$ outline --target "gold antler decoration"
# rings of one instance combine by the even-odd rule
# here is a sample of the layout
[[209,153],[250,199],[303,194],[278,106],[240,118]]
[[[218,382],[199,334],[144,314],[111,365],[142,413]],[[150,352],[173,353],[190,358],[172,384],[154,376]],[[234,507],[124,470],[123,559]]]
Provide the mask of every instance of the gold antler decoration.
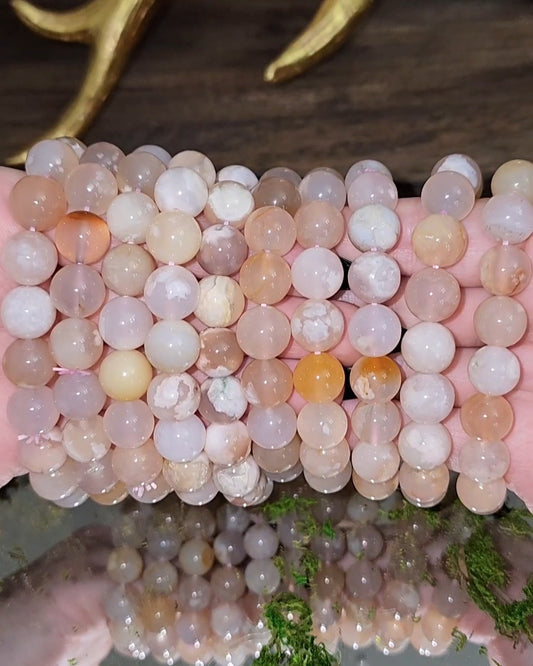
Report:
[[[131,52],[147,25],[159,0],[93,0],[70,11],[61,12],[39,9],[26,0],[11,0],[15,13],[32,30],[51,39],[86,43],[92,45],[92,53],[87,71],[80,90],[53,127],[42,135],[41,139],[62,136],[80,136],[91,123],[117,82]],[[309,25],[264,72],[265,81],[276,83],[298,75],[337,48],[347,37],[354,23],[373,0],[324,0]],[[27,148],[7,160],[11,165],[25,162]]]

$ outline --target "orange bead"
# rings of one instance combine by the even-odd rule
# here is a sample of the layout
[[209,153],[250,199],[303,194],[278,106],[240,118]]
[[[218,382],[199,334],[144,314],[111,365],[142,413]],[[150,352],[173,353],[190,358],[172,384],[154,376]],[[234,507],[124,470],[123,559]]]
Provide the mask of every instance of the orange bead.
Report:
[[340,362],[329,353],[320,353],[318,354],[310,354],[299,361],[294,370],[293,376],[294,386],[297,391],[306,401],[318,403],[333,401],[342,391],[344,387],[344,370]]
[[290,268],[287,262],[280,256],[272,252],[260,252],[249,257],[243,264],[240,271],[240,286],[245,296],[250,300],[256,303],[264,303],[271,305],[281,301],[287,294],[292,285]]
[[350,385],[355,395],[362,400],[369,402],[385,402],[390,400],[396,395],[400,388],[401,382],[401,373],[399,367],[393,360],[386,356],[381,357],[362,357],[354,364],[350,373]]
[[69,213],[61,218],[55,229],[55,242],[58,252],[67,260],[74,263],[92,264],[102,259],[109,247],[110,241],[110,233],[106,222],[100,217],[92,213],[84,211],[78,211]]

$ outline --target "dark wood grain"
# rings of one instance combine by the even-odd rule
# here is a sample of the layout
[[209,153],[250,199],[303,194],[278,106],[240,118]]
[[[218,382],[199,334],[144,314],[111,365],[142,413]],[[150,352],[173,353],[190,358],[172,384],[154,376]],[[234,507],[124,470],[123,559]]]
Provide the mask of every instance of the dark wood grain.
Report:
[[[378,0],[344,48],[336,55],[298,79],[276,87],[262,82],[262,70],[308,21],[317,5],[304,0],[172,0],[162,7],[136,52],[116,91],[84,140],[110,139],[127,151],[142,143],[159,143],[171,151],[192,147],[209,153],[217,166],[241,161],[259,172],[275,164],[287,164],[301,171],[323,164],[345,171],[354,160],[371,155],[386,162],[398,179],[414,183],[423,181],[434,162],[442,155],[456,150],[468,153],[477,159],[487,175],[501,162],[513,157],[533,158],[533,3],[529,0]],[[89,53],[85,47],[48,41],[33,34],[16,20],[6,0],[0,0],[0,156],[14,152],[49,126],[76,89]],[[45,6],[66,7],[76,4],[65,0],[49,0]]]

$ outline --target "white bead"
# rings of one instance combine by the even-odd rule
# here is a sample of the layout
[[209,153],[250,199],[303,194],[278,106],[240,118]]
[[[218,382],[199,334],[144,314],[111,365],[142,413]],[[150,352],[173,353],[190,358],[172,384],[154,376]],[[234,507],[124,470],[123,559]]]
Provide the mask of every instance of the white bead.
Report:
[[6,240],[2,253],[2,265],[4,269],[13,280],[19,284],[29,286],[38,285],[50,278],[57,266],[58,254],[55,246],[43,233],[32,231],[21,231]]
[[144,346],[145,354],[152,366],[163,372],[174,373],[179,373],[183,372],[193,365],[198,357],[200,349],[199,335],[193,327],[186,321],[162,320],[153,325],[146,338]]
[[318,299],[327,299],[334,295],[341,287],[344,275],[341,259],[331,250],[321,247],[314,247],[303,250],[293,262],[291,269],[291,275],[294,288],[305,298]]
[[208,199],[208,187],[206,182],[192,169],[185,167],[176,167],[167,169],[156,181],[154,191],[154,198],[161,211],[181,211],[196,216],[203,211]]
[[412,422],[405,426],[400,433],[398,441],[398,448],[403,460],[409,465],[417,469],[433,469],[446,462],[450,454],[452,443],[450,434],[446,427],[439,423],[424,424]]
[[406,331],[401,344],[401,351],[403,358],[410,367],[417,372],[430,373],[439,373],[445,370],[453,361],[456,347],[454,337],[448,328],[439,323],[431,322],[420,322]]
[[159,211],[153,200],[146,194],[139,192],[125,192],[118,195],[112,202],[107,211],[107,223],[111,234],[118,240],[124,243],[144,243],[146,238],[146,231],[149,225]]
[[144,152],[152,154],[160,160],[166,165],[168,165],[171,159],[171,156],[169,152],[160,146],[151,144],[148,144],[137,147],[133,152]]
[[437,423],[449,416],[454,404],[455,394],[453,386],[447,378],[440,374],[434,374],[416,373],[405,380],[400,391],[400,401],[404,411],[410,419],[419,423]]
[[155,427],[153,436],[155,447],[162,456],[170,461],[183,463],[188,462],[196,458],[202,451],[205,445],[206,433],[205,427],[201,420],[195,415],[194,415],[180,421],[158,421]]
[[368,303],[382,303],[392,298],[400,286],[401,274],[397,262],[390,256],[381,252],[373,252],[369,251],[362,254],[353,261],[348,272],[348,279],[349,285],[354,294],[362,300]]
[[258,179],[254,172],[242,165],[228,165],[220,170],[217,175],[217,181],[220,182],[230,180],[244,185],[247,189],[251,190],[258,184]]
[[485,346],[475,352],[468,365],[468,372],[470,380],[478,392],[490,395],[504,395],[515,388],[520,378],[520,364],[515,354],[506,348],[494,346]]
[[210,188],[215,183],[216,173],[213,163],[205,154],[195,150],[185,150],[178,153],[172,157],[168,164],[168,168],[181,167],[186,167],[191,169],[198,173]]
[[245,305],[244,296],[238,282],[226,276],[213,276],[204,277],[199,283],[199,295],[198,304],[194,312],[195,316],[207,326],[212,327],[226,327],[236,322],[242,313]]
[[349,169],[345,177],[345,184],[346,190],[348,190],[353,181],[359,176],[367,172],[376,172],[381,173],[392,179],[392,175],[390,171],[382,162],[372,159],[364,159],[366,160],[361,160],[353,164]]
[[37,338],[47,333],[54,323],[56,316],[56,310],[52,303],[48,292],[38,286],[19,286],[9,291],[3,300],[0,313],[1,319],[5,329],[13,337],[27,339]]
[[352,316],[348,325],[348,338],[353,347],[362,355],[374,357],[384,356],[392,352],[400,340],[401,336],[401,322],[393,310],[381,304],[369,304],[358,309]]
[[213,470],[213,482],[220,492],[230,497],[243,497],[252,491],[259,481],[260,470],[257,464],[251,455],[235,465],[225,467],[215,466]]
[[524,196],[514,192],[507,194],[496,194],[486,203],[482,213],[483,227],[497,240],[504,241],[514,244],[525,242],[533,232],[533,204]]
[[253,196],[247,188],[242,184],[231,181],[224,181],[214,185],[210,190],[206,210],[206,214],[209,220],[216,223],[223,222],[227,222],[239,229],[243,227],[247,218],[254,209],[255,204]]
[[400,222],[396,212],[380,204],[371,204],[358,209],[349,217],[347,228],[349,238],[355,247],[363,252],[373,249],[385,251],[389,250],[397,243],[400,233]]

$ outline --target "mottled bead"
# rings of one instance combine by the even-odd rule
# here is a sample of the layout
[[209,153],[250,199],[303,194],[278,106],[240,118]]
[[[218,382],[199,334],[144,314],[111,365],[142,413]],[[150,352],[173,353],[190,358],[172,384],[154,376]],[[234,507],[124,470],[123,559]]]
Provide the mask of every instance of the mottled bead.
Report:
[[258,466],[250,455],[243,460],[231,466],[215,466],[213,470],[213,481],[218,490],[224,494],[227,498],[243,498],[255,489],[260,479],[260,471]]
[[239,276],[239,283],[245,297],[251,301],[259,304],[264,303],[271,305],[279,302],[286,296],[292,286],[291,279],[291,271],[288,263],[281,257],[273,252],[260,251],[250,256],[242,265]]
[[350,374],[350,385],[356,396],[362,400],[369,402],[386,402],[393,399],[399,390],[401,382],[401,375],[399,367],[393,360],[386,356],[382,357],[362,357],[353,365]]
[[232,165],[228,165],[219,170],[216,178],[218,182],[222,182],[228,180],[240,183],[246,187],[251,190],[257,185],[258,179],[254,172],[247,167],[239,164],[234,164]]
[[303,406],[298,415],[297,423],[298,433],[308,446],[315,448],[322,448],[327,449],[339,443],[346,435],[348,424],[348,419],[342,407],[336,403],[332,402],[325,402],[327,403],[317,404],[309,403]]
[[429,213],[449,215],[458,220],[464,219],[471,211],[475,202],[475,192],[469,180],[459,172],[445,171],[438,171],[427,180],[422,189],[421,196],[422,205]]
[[183,319],[193,312],[198,306],[200,291],[197,279],[189,270],[181,266],[171,266],[158,267],[148,278],[144,288],[144,300],[151,312],[157,317],[163,319]]
[[339,308],[327,300],[319,300],[307,299],[296,308],[291,319],[291,331],[294,338],[305,350],[315,352],[326,351],[337,345],[340,341],[344,332],[344,318]]
[[522,338],[526,331],[528,322],[528,316],[523,306],[515,299],[505,296],[493,296],[483,301],[477,308],[474,314],[474,328],[477,335],[485,344],[490,345],[506,347],[514,345]]
[[398,441],[398,448],[403,460],[410,466],[416,469],[433,469],[446,462],[450,454],[452,446],[451,436],[447,428],[440,423],[425,424],[412,422],[402,428]]
[[199,281],[199,290],[198,303],[194,311],[196,317],[208,327],[226,327],[236,322],[244,311],[245,302],[243,293],[238,281],[226,276],[207,276]]
[[57,252],[54,244],[43,234],[38,232],[22,231],[7,239],[2,250],[1,261],[3,268],[10,278],[22,285],[37,285],[47,280],[53,273],[57,265]]
[[399,477],[400,487],[405,497],[412,503],[419,507],[426,508],[434,506],[440,502],[444,497],[447,491],[449,482],[449,471],[445,463],[430,470],[418,470],[409,466],[404,462],[400,468]]
[[98,164],[105,167],[114,173],[116,173],[118,164],[124,157],[124,152],[117,146],[111,143],[102,141],[88,145],[80,157],[80,163],[83,164],[91,163]]
[[330,354],[325,352],[317,354],[309,354],[299,361],[293,371],[293,377],[294,387],[303,398],[309,402],[322,403],[334,400],[344,390],[344,371],[340,361]]
[[103,389],[108,396],[116,400],[124,401],[135,400],[144,395],[152,378],[152,368],[146,357],[137,350],[128,350],[126,351],[114,351],[104,358],[99,369],[98,379]]
[[245,412],[248,404],[239,380],[235,377],[230,376],[221,378],[210,378],[204,381],[201,386],[201,397],[198,410],[205,421],[213,423],[227,423],[238,420]]
[[366,171],[357,176],[351,183],[347,190],[347,195],[348,205],[351,210],[356,210],[364,206],[372,204],[381,204],[391,209],[395,209],[398,199],[398,195],[396,186],[391,178],[386,174],[374,171]]
[[346,189],[342,176],[332,169],[322,167],[314,169],[307,174],[298,185],[303,204],[316,200],[328,202],[340,211],[343,209],[346,201]]
[[185,264],[196,256],[201,243],[202,233],[199,225],[192,215],[183,211],[166,211],[155,216],[147,227],[146,232],[146,242],[147,248],[156,261],[166,263]]
[[211,462],[205,453],[201,452],[198,456],[187,462],[181,463],[163,459],[163,473],[164,477],[173,490],[179,493],[192,493],[200,490],[207,484],[211,477]]
[[128,487],[128,493],[133,499],[144,504],[153,504],[159,502],[167,496],[171,492],[171,488],[167,483],[162,474],[161,474],[148,484],[143,484],[133,487],[132,486]]
[[512,296],[522,292],[531,280],[531,261],[528,255],[520,248],[513,246],[496,245],[485,252],[480,261],[480,277],[483,287],[491,294],[501,296]]
[[238,568],[231,566],[218,566],[213,571],[211,575],[211,584],[214,596],[220,601],[229,602],[235,602],[246,592],[246,584],[243,572]]
[[247,399],[252,405],[263,407],[272,407],[288,400],[292,392],[293,386],[292,370],[281,360],[275,358],[264,360],[253,360],[244,368],[241,379],[242,388]]
[[352,429],[357,438],[361,440],[375,445],[384,444],[394,439],[399,433],[401,426],[401,416],[398,408],[395,403],[390,401],[382,403],[371,403],[359,402],[351,415],[351,423]]
[[198,417],[194,415],[180,421],[160,421],[156,424],[153,436],[155,445],[160,454],[165,458],[174,462],[189,462],[198,456],[204,448],[206,436],[206,428]]
[[369,304],[358,309],[352,316],[348,324],[348,337],[351,344],[361,355],[374,357],[385,356],[396,347],[400,340],[401,334],[401,324],[399,318],[393,310],[381,304]]
[[92,418],[98,414],[102,408],[105,402],[106,396],[95,374],[89,373],[74,372],[66,374],[60,375],[53,386],[54,397],[54,401],[57,407],[63,416],[72,419],[87,419]]
[[204,450],[210,461],[215,464],[224,465],[233,465],[242,460],[250,454],[251,440],[246,425],[241,421],[236,421],[232,423],[212,423],[207,426],[206,433],[206,438]]
[[454,337],[447,327],[435,322],[420,322],[407,330],[402,338],[401,351],[404,360],[415,372],[432,373],[441,373],[453,362],[456,347]]
[[516,244],[524,242],[533,232],[533,205],[529,199],[517,192],[512,192],[507,194],[496,194],[487,201],[482,211],[482,220],[484,229],[496,240]]
[[178,576],[176,568],[171,562],[164,561],[154,561],[148,564],[143,571],[142,578],[145,590],[155,594],[169,594],[177,589],[178,581]]
[[118,193],[117,182],[113,173],[103,166],[92,163],[88,163],[77,166],[71,170],[65,181],[64,186],[69,211],[86,211],[98,215],[105,214],[109,206]]
[[57,139],[46,139],[34,144],[28,152],[26,159],[25,166],[26,173],[32,176],[36,175],[46,177],[54,180],[63,183],[69,174],[78,164],[79,160],[77,155],[71,146]]
[[146,337],[153,324],[153,318],[145,303],[135,297],[121,296],[110,300],[102,309],[99,316],[98,328],[105,343],[115,350],[128,350],[135,349],[143,345]]
[[517,193],[528,198],[530,201],[533,200],[533,164],[529,161],[521,159],[513,159],[502,164],[495,172],[492,178],[491,185],[491,190],[493,195]]
[[36,494],[45,499],[55,501],[62,500],[75,492],[82,477],[82,471],[81,467],[78,463],[67,458],[64,464],[56,470],[41,474],[30,472],[29,477],[30,485]]
[[157,157],[150,153],[139,151],[130,154],[124,157],[118,162],[116,172],[117,184],[120,192],[129,192],[131,191],[143,193],[151,197],[153,196],[155,183],[157,179],[166,169],[165,164]]
[[103,219],[91,212],[77,211],[68,214],[59,221],[55,228],[55,244],[60,255],[70,262],[90,264],[99,261],[106,253],[110,243],[110,234],[107,225]]
[[63,429],[62,436],[63,446],[70,457],[79,462],[85,463],[91,460],[103,458],[107,453],[111,446],[111,442],[104,429],[102,416],[96,416],[90,419],[74,420],[68,420]]
[[286,315],[276,308],[269,306],[258,306],[249,309],[242,313],[237,323],[236,330],[237,341],[245,354],[253,358],[264,360],[273,358],[281,354],[290,342],[290,324]]
[[225,328],[216,327],[214,328],[208,328],[200,332],[199,336],[200,342],[200,351],[196,363],[197,368],[206,375],[210,377],[223,377],[235,373],[241,365],[244,357],[242,350],[238,345],[235,332]]
[[294,438],[297,428],[297,418],[294,410],[288,403],[280,403],[282,404],[267,408],[258,407],[254,406],[250,408],[247,417],[247,424],[250,437],[259,445],[265,448],[273,449],[277,449],[286,445]]
[[459,468],[464,475],[479,483],[486,483],[494,481],[504,476],[508,470],[510,463],[510,454],[508,449],[503,441],[494,439],[488,440],[481,440],[474,438],[469,440],[463,445],[459,454]]
[[464,255],[468,244],[468,240],[465,229],[461,222],[448,215],[432,214],[425,218],[416,225],[411,238],[412,247],[419,260],[429,266],[449,267],[458,262]]
[[370,204],[362,207],[353,212],[348,221],[347,228],[348,236],[355,247],[363,252],[374,250],[388,251],[397,243],[400,233],[400,221],[395,211],[381,204]]
[[244,235],[233,226],[224,224],[215,224],[204,229],[199,249],[196,258],[200,266],[208,273],[212,275],[232,275],[240,269],[248,254],[248,247]]
[[390,442],[384,444],[376,445],[365,442],[358,442],[352,452],[352,463],[354,470],[360,478],[368,482],[374,484],[379,484],[389,480],[395,475],[399,467],[400,461],[400,457],[396,445]]
[[174,374],[161,373],[155,376],[151,382],[147,394],[147,402],[152,412],[158,419],[167,420],[181,420],[193,415],[196,411],[200,402],[200,387],[197,381],[190,375],[186,373]]
[[505,501],[507,490],[506,482],[502,477],[494,481],[482,484],[472,480],[463,474],[459,474],[456,486],[458,496],[462,503],[471,511],[480,515],[487,515],[495,513],[502,507]]
[[179,167],[185,167],[194,171],[201,176],[210,188],[215,183],[216,173],[213,163],[204,153],[194,150],[183,150],[172,156],[168,164],[168,168]]
[[149,276],[155,268],[155,262],[151,255],[142,247],[128,243],[116,246],[107,252],[102,263],[102,277],[106,287],[117,294],[125,296],[138,296],[143,294],[145,284]]
[[514,389],[520,378],[520,364],[516,355],[506,348],[495,346],[485,346],[475,352],[468,363],[468,375],[472,384],[477,391],[490,395],[503,395]]
[[502,440],[511,430],[514,420],[513,410],[509,402],[501,396],[492,396],[481,393],[475,393],[462,404],[460,411],[460,417],[463,428],[468,435],[485,440],[493,438]]
[[467,155],[454,153],[441,158],[434,166],[430,175],[443,171],[449,171],[458,173],[464,176],[471,184],[477,197],[481,194],[483,183],[483,179],[481,171],[477,163],[472,158]]
[[103,417],[103,428],[107,436],[115,446],[126,449],[137,448],[143,444],[148,440],[152,433],[154,425],[154,420],[153,416],[145,402],[141,400],[132,400],[130,401],[112,402],[107,408]]
[[26,229],[32,229],[41,232],[53,229],[61,218],[66,213],[67,205],[62,186],[54,180],[40,176],[24,176],[15,183],[9,195],[8,202],[10,212],[19,225]]
[[320,299],[327,299],[331,297],[340,289],[344,277],[344,273],[340,259],[333,251],[326,248],[314,247],[303,250],[292,263],[291,274],[294,288],[305,298]]
[[52,279],[50,285],[50,297],[54,305],[60,312],[68,317],[88,317],[95,313],[103,304],[106,294],[105,284],[97,270],[84,264],[68,264],[59,270]]
[[324,247],[330,249],[334,248],[342,239],[344,233],[345,225],[343,216],[339,209],[337,208],[328,201],[320,201],[314,200],[302,205],[295,214],[294,219],[296,226],[296,240],[304,249],[316,246]]
[[247,217],[253,212],[255,204],[253,197],[249,190],[243,185],[239,183],[230,181],[223,181],[214,184],[210,189],[208,198],[204,213],[208,221],[212,224],[217,224],[223,222],[240,229],[244,226]]
[[103,342],[97,327],[93,322],[86,319],[74,318],[68,318],[61,321],[51,330],[49,340],[51,353],[57,365],[72,370],[86,370],[95,364],[101,357],[103,350]]
[[[42,338],[26,339],[18,339],[13,341],[5,351],[2,362],[2,367],[4,374],[11,383],[23,387],[36,387],[43,386],[49,382],[53,375],[54,360],[51,353],[48,341]],[[292,383],[292,372],[291,374],[291,385]]]
[[140,192],[127,192],[118,195],[112,202],[108,208],[106,217],[110,233],[117,240],[124,243],[144,243],[146,238],[146,231],[148,226],[159,212],[153,200],[147,195]]
[[31,436],[49,432],[55,425],[59,417],[59,411],[55,404],[52,389],[46,386],[34,388],[18,388],[10,396],[7,402],[6,411],[7,420],[17,433]]
[[367,303],[382,303],[391,299],[399,289],[401,277],[400,269],[396,261],[387,254],[375,251],[363,253],[352,262],[348,271],[348,282],[351,290],[358,298]]
[[143,444],[135,449],[115,448],[112,453],[111,462],[113,471],[117,479],[129,486],[137,486],[143,483],[149,483],[157,477],[162,471],[163,458],[155,448],[152,440],[149,439]]
[[149,363],[160,371],[170,373],[179,373],[183,372],[193,365],[199,353],[199,336],[195,329],[186,321],[161,320],[153,325],[145,340],[144,350]]
[[94,460],[80,464],[82,471],[82,477],[79,482],[79,487],[90,495],[96,495],[110,491],[115,485],[118,479],[115,475],[111,464],[112,452],[110,451],[105,456],[98,460]]
[[438,423],[449,415],[454,405],[455,393],[453,386],[448,378],[438,373],[417,373],[407,378],[403,383],[400,392],[400,401],[403,409],[409,418],[419,423]]
[[212,594],[211,587],[208,581],[200,575],[185,575],[180,577],[177,593],[177,599],[180,606],[185,610],[200,611],[206,608],[210,605]]
[[283,178],[270,176],[268,177],[262,177],[257,186],[254,188],[253,193],[256,208],[260,208],[266,206],[276,206],[285,209],[293,216],[301,204],[301,197],[297,188],[293,183]]
[[130,583],[138,579],[142,572],[143,564],[142,559],[137,550],[129,546],[121,546],[116,548],[110,553],[107,565],[107,570],[108,574],[113,581],[120,584]]
[[459,284],[455,277],[444,269],[427,267],[412,275],[407,282],[405,290],[405,300],[408,308],[415,316],[424,321],[440,322],[454,314],[460,303],[461,293]]
[[350,448],[345,438],[334,446],[327,449],[319,449],[308,446],[304,441],[300,446],[300,460],[305,470],[309,471],[311,474],[321,478],[328,478],[336,476],[344,470],[350,459]]
[[8,292],[3,299],[0,310],[0,318],[5,329],[12,337],[24,339],[31,339],[43,336],[53,326],[56,316],[56,311],[47,291],[38,286],[18,286]]

